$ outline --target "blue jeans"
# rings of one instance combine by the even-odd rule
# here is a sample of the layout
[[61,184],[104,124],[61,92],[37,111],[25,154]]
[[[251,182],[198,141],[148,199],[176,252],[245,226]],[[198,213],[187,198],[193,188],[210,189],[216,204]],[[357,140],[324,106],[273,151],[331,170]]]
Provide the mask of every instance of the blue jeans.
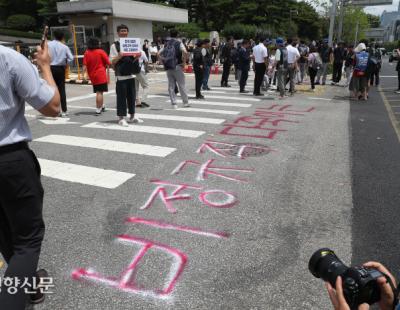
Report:
[[203,89],[207,89],[208,87],[208,82],[210,74],[211,66],[204,66],[204,72],[203,85]]

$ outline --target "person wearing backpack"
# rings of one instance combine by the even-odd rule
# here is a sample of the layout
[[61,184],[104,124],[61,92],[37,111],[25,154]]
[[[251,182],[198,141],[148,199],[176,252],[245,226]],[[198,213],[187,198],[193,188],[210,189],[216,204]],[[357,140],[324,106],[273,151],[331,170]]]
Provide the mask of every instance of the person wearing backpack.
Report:
[[324,39],[323,43],[319,50],[319,54],[322,60],[322,66],[320,70],[318,71],[315,85],[319,85],[321,81],[321,75],[322,77],[322,85],[325,85],[328,71],[328,66],[332,61],[332,49],[328,44],[328,40]]
[[308,58],[308,70],[310,78],[311,86],[311,91],[315,91],[315,79],[318,72],[322,66],[322,61],[317,49],[314,45],[310,48],[310,52]]
[[369,50],[371,62],[376,63],[376,65],[374,69],[370,74],[370,85],[373,86],[375,81],[375,86],[379,86],[380,76],[380,71],[382,64],[382,54],[380,50],[378,45],[373,46],[373,44]]
[[301,40],[298,49],[300,56],[300,58],[298,62],[299,63],[300,79],[299,84],[302,84],[306,75],[307,64],[309,53],[309,49],[306,45],[304,41],[305,40]]
[[341,80],[343,67],[343,63],[345,59],[345,54],[344,43],[340,42],[333,52],[333,60],[334,58],[333,65],[333,70],[332,85],[336,85],[339,84],[340,80]]
[[348,87],[350,86],[353,69],[354,50],[354,46],[353,45],[349,45],[346,52],[345,60],[344,67],[345,65],[346,81],[346,85],[344,86]]
[[275,56],[276,61],[275,62],[275,67],[277,71],[278,89],[280,93],[280,95],[279,99],[284,99],[285,97],[285,88],[287,80],[288,74],[289,63],[288,62],[288,51],[284,44],[284,40],[281,38],[277,38],[276,41],[277,48]]
[[168,80],[168,90],[172,106],[173,109],[177,109],[177,100],[175,90],[175,86],[177,85],[179,89],[183,103],[183,107],[190,107],[186,88],[185,83],[184,66],[187,61],[188,54],[182,42],[177,39],[178,35],[178,31],[174,29],[170,29],[170,38],[165,45],[163,49],[160,50],[159,55],[162,62],[166,71]]
[[[140,55],[136,57],[130,56],[123,56],[120,51],[120,42],[116,41],[111,45],[110,52],[111,63],[114,67],[116,78],[117,114],[119,119],[118,124],[124,127],[129,126],[125,118],[127,115],[127,108],[130,115],[128,121],[131,123],[139,123],[143,122],[141,119],[135,118],[135,100],[136,96],[135,87],[135,74],[139,74],[140,70],[139,59]],[[124,38],[128,37],[129,31],[128,27],[122,24],[117,27],[117,31],[119,38]]]
[[369,79],[367,72],[368,65],[369,61],[369,54],[366,50],[366,46],[364,43],[360,43],[355,50],[353,78],[352,79],[352,86],[353,90],[354,98],[358,98],[360,100],[367,100],[368,83]]

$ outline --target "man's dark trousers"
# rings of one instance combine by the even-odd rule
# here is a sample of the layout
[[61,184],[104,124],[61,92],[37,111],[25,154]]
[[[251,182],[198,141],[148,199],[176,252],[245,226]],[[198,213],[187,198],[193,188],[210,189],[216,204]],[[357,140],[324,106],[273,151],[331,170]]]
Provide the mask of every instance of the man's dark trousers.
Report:
[[223,72],[221,82],[221,86],[225,86],[229,83],[228,82],[230,71],[232,64],[231,62],[224,61],[223,68]]
[[122,117],[127,115],[127,107],[128,109],[128,113],[132,115],[135,114],[135,100],[136,96],[135,83],[135,78],[123,80],[118,80],[116,83],[117,106],[117,116]]
[[[0,251],[8,266],[5,272],[4,277],[18,278],[23,283],[27,277],[31,283],[36,271],[38,263],[42,241],[44,236],[45,228],[42,216],[43,194],[43,190],[40,179],[40,166],[33,152],[29,150],[26,142],[0,148]],[[18,290],[17,294],[8,294],[3,284],[0,295],[0,309],[21,310],[25,309],[25,305],[27,299],[23,289]]]
[[266,64],[264,63],[255,63],[255,70],[254,89],[253,94],[260,94],[260,91],[261,87],[264,77],[266,70]]
[[203,83],[204,77],[204,69],[203,69],[199,67],[195,67],[194,69],[195,77],[195,83],[196,93],[196,97],[200,97],[201,95],[201,88]]
[[332,77],[333,82],[338,83],[340,82],[342,74],[343,62],[334,62],[333,65],[333,79]]
[[240,91],[244,91],[247,81],[249,73],[249,67],[244,67],[241,71],[239,86],[240,84]]
[[67,112],[66,92],[65,91],[65,66],[51,66],[51,71],[56,84],[60,94],[62,112]]

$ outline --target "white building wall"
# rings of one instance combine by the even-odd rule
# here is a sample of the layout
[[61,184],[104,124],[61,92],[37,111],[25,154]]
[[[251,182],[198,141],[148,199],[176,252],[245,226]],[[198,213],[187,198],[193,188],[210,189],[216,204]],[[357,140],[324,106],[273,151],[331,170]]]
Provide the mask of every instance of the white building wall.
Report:
[[147,39],[151,42],[153,39],[153,26],[151,21],[136,20],[132,20],[121,18],[112,18],[113,20],[113,30],[112,30],[114,37],[113,41],[118,38],[117,32],[116,29],[118,25],[123,24],[129,27],[129,37],[141,38],[142,44],[145,39]]

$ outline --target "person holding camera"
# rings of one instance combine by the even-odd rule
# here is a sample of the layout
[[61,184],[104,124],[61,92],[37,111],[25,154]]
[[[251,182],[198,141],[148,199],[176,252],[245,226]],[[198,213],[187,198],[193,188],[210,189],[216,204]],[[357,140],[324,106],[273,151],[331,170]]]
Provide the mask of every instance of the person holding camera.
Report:
[[[394,307],[395,296],[392,288],[386,277],[382,276],[377,279],[378,286],[380,290],[380,300],[378,304],[380,310],[389,310],[398,309]],[[339,275],[336,280],[336,286],[334,289],[329,282],[325,283],[330,299],[335,310],[350,310],[350,307],[347,302],[344,296],[342,279]],[[396,282],[392,274],[381,264],[377,262],[368,262],[363,265],[363,267],[371,269],[375,269],[388,276],[389,276],[393,284],[396,285]],[[369,305],[365,303],[360,305],[358,309],[361,310],[369,310]]]
[[[32,139],[31,131],[24,115],[26,102],[43,115],[55,118],[60,112],[60,94],[51,72],[51,60],[46,40],[35,54],[35,61],[41,72],[42,79],[39,77],[38,70],[22,55],[15,51],[0,45],[0,79],[1,83],[0,92],[0,252],[7,264],[4,275],[0,280],[0,309],[24,310],[28,298],[27,287],[33,287],[34,283],[40,284],[40,279],[49,277],[44,269],[37,271],[38,262],[45,230],[42,212],[44,191],[40,180],[41,170],[40,165],[35,155],[30,149],[28,144]],[[28,283],[25,288],[17,284],[17,290],[11,294],[2,281],[7,278],[13,279],[13,283]],[[36,304],[44,301],[44,294],[38,290],[35,294],[30,295],[30,302]]]

